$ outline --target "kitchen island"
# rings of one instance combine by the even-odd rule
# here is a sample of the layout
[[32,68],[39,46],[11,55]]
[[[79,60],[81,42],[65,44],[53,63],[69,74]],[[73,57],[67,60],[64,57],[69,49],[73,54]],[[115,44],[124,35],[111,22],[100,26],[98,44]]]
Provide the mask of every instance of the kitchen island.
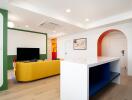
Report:
[[96,95],[100,90],[109,84],[112,83],[120,84],[120,59],[117,57],[96,57],[98,58],[90,59],[71,59],[73,60],[68,59],[68,60],[61,61],[61,73],[60,82],[61,100],[89,100],[89,97],[92,96]]

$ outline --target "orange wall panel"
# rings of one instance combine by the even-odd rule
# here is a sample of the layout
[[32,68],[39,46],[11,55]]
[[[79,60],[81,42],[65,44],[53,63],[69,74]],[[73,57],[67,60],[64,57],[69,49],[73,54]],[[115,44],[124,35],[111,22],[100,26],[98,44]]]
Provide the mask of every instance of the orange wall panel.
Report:
[[57,39],[56,38],[51,40],[52,52],[52,59],[56,59],[57,57]]

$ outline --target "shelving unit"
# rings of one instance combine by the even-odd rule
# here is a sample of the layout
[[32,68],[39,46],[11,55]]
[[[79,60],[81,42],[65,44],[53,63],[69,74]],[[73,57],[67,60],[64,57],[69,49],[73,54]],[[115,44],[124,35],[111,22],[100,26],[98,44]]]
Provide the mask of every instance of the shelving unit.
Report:
[[83,60],[85,59],[69,59],[62,61],[61,62],[61,70],[60,81],[60,96],[61,100],[89,100],[91,95],[92,96],[93,96],[103,88],[109,84],[110,83],[120,84],[120,58],[116,57],[99,57],[96,59],[97,58],[90,60],[92,59]]
[[109,84],[110,83],[121,74],[117,72],[112,72],[110,66],[111,68],[110,63],[106,63],[108,64],[98,65],[100,66],[91,67],[89,71],[90,71],[90,74],[89,79],[90,77],[89,84],[89,95],[92,96],[93,96],[103,88]]

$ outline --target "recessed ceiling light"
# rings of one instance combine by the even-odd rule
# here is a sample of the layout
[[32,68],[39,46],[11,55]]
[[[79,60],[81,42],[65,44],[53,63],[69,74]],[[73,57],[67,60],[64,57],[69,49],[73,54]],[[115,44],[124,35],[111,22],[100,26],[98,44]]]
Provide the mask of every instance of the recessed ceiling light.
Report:
[[15,26],[15,24],[13,22],[9,21],[8,24],[9,29],[10,28],[14,28]]
[[53,32],[54,33],[56,33],[55,29]]
[[30,25],[26,25],[24,26],[28,28],[29,26]]
[[71,12],[71,9],[66,9],[66,12],[69,13]]
[[84,20],[87,22],[90,20],[87,18]]

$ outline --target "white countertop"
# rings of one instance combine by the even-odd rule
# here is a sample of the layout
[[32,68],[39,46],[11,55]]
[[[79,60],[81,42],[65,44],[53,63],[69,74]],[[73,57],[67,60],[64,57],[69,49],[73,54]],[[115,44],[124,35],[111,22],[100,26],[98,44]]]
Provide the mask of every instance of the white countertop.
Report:
[[120,60],[120,58],[118,57],[96,57],[98,58],[95,57],[93,58],[81,59],[77,58],[79,59],[75,58],[77,59],[67,59],[63,61],[68,62],[69,62],[81,64],[86,64],[89,66],[87,67],[91,67],[95,66],[107,63],[114,61]]

